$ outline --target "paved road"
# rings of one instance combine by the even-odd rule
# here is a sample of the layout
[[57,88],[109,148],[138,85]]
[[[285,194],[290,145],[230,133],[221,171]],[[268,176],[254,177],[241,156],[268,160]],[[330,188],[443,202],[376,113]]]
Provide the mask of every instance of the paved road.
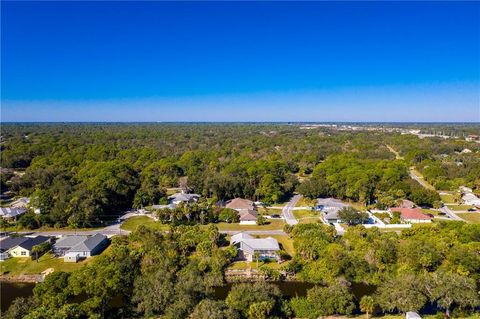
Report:
[[464,221],[463,219],[459,217],[456,213],[451,210],[446,206],[444,206],[438,210],[444,213],[450,218],[454,220],[463,221]]
[[290,201],[286,204],[282,210],[282,213],[285,219],[286,223],[290,225],[294,225],[298,224],[298,220],[293,216],[292,210],[295,206],[297,202],[301,199],[302,195],[294,195]]
[[411,168],[409,171],[409,173],[410,177],[415,180],[422,186],[427,189],[431,190],[432,188],[425,180],[421,178],[417,175],[415,173]]

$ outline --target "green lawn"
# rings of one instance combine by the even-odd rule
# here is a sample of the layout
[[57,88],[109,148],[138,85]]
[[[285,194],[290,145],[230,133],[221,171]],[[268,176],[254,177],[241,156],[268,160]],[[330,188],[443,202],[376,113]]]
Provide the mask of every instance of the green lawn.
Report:
[[54,257],[52,253],[48,253],[39,258],[38,262],[33,260],[29,257],[23,258],[11,258],[5,261],[0,263],[0,267],[1,271],[0,273],[5,274],[13,275],[15,276],[20,275],[39,274],[49,268],[52,268],[57,271],[64,271],[68,272],[73,271],[82,267],[96,258],[97,257],[92,257],[77,263],[65,263],[62,258],[58,258]]
[[295,253],[295,251],[293,245],[293,241],[289,236],[285,235],[272,235],[270,236],[265,236],[268,237],[272,237],[276,239],[282,247],[292,258]]
[[126,230],[132,231],[136,230],[138,226],[143,225],[149,228],[151,228],[157,230],[168,230],[168,225],[161,224],[160,222],[155,221],[149,217],[145,216],[136,216],[128,219],[121,225],[121,229]]
[[313,217],[317,217],[317,219],[320,215],[320,212],[318,212],[311,210],[292,210],[292,212],[295,218],[300,219]]
[[476,212],[478,213],[457,213],[458,216],[467,221],[473,223],[480,223],[480,213]]
[[238,230],[238,231],[251,230],[282,230],[285,223],[283,220],[279,219],[268,219],[269,224],[265,225],[241,225],[238,223],[221,223],[215,224],[221,232],[222,230],[226,231],[229,230],[233,231]]
[[315,206],[317,201],[315,200],[317,199],[309,199],[305,197],[302,197],[297,203],[295,206],[298,207],[304,207],[311,206]]
[[454,195],[450,194],[443,194],[445,195],[440,195],[442,202],[443,202],[447,204],[455,204],[455,199]]
[[437,210],[431,209],[422,209],[422,212],[425,214],[431,214],[436,216],[440,214],[439,213]]
[[[250,268],[253,269],[257,269],[257,262],[255,261],[250,262],[244,261],[238,261],[231,263],[228,267],[228,269],[246,269]],[[266,266],[270,268],[277,269],[278,269],[284,265],[286,263],[279,264],[279,263],[275,261],[269,262],[267,263],[263,261],[259,261],[258,264],[258,268],[261,268],[262,266]]]
[[448,205],[446,206],[452,210],[457,211],[465,211],[473,207],[474,206],[468,205]]

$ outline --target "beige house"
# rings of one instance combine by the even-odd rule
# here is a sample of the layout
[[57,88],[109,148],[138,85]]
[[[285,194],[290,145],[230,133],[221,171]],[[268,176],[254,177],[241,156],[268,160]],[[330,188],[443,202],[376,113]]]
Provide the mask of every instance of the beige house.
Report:
[[227,203],[225,207],[231,209],[235,210],[238,212],[240,224],[246,224],[255,225],[257,219],[258,213],[255,206],[254,202],[246,199],[238,198],[234,198],[236,199],[231,200]]
[[33,238],[29,238],[8,250],[8,254],[12,257],[31,257],[32,255],[32,251],[33,247],[49,241],[51,239],[48,237],[42,236],[38,236]]

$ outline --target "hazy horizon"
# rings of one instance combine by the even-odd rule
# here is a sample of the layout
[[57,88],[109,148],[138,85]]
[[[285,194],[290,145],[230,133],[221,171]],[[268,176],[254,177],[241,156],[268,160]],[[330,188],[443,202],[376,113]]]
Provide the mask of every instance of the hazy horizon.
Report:
[[480,122],[480,2],[175,2],[16,2],[2,1],[1,75],[1,122],[457,122]]

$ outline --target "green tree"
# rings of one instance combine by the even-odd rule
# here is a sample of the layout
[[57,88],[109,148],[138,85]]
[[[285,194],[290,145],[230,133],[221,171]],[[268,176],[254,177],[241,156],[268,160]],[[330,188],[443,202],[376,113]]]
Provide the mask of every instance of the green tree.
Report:
[[375,306],[373,297],[366,295],[362,297],[360,301],[360,309],[361,311],[366,313],[367,319],[369,318],[369,315],[373,313],[374,309]]
[[417,277],[410,274],[406,274],[387,280],[380,285],[375,296],[375,300],[377,300],[378,304],[384,311],[391,312],[396,310],[404,313],[408,311],[418,311],[424,306],[427,301],[427,299],[422,292],[422,288]]
[[338,213],[339,218],[344,222],[351,226],[351,225],[355,225],[364,223],[368,221],[369,217],[369,215],[365,212],[360,212],[351,207],[343,207]]

